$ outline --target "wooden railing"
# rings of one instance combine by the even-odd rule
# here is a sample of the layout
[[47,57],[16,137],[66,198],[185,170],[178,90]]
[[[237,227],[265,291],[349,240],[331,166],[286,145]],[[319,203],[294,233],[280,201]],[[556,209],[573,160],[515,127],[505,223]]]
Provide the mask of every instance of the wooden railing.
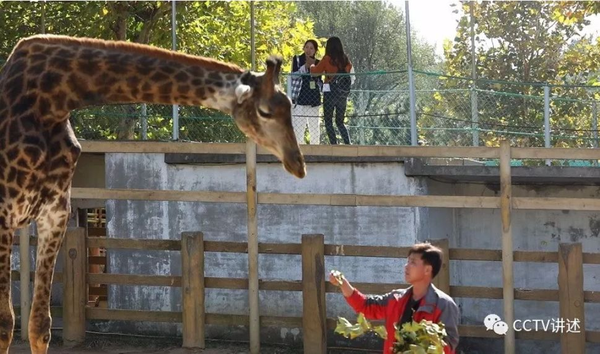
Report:
[[[503,288],[495,288],[450,286],[448,277],[440,277],[440,286],[448,288],[451,296],[503,299],[504,320],[509,323],[514,319],[514,299],[560,301],[561,314],[583,315],[582,301],[599,302],[597,292],[583,292],[583,285],[578,284],[581,263],[600,264],[600,255],[581,253],[581,248],[561,244],[560,252],[513,252],[511,223],[512,213],[518,210],[577,210],[600,211],[600,199],[586,198],[544,198],[512,197],[510,159],[576,159],[599,160],[600,153],[598,149],[512,148],[504,141],[500,148],[482,147],[404,147],[370,146],[302,146],[303,155],[358,157],[366,156],[478,158],[500,159],[500,195],[493,197],[461,196],[412,196],[256,193],[256,154],[269,154],[259,147],[255,153],[244,144],[224,144],[136,142],[104,142],[82,141],[83,153],[147,153],[246,154],[249,177],[246,192],[221,192],[154,190],[127,190],[96,188],[73,188],[72,199],[121,200],[144,200],[240,203],[247,204],[249,212],[248,228],[256,224],[256,214],[249,213],[259,204],[354,206],[462,208],[500,209],[502,222],[502,250],[477,250],[449,249],[449,259],[501,261],[503,265]],[[258,252],[280,252],[290,254],[303,254],[303,246],[294,244],[270,245],[258,244],[255,232],[249,231],[248,243],[220,243],[202,242],[205,251],[248,252],[250,266],[249,279],[204,279],[204,287],[221,287],[235,289],[250,288],[250,316],[224,315],[194,313],[184,318],[181,313],[116,310],[85,308],[85,319],[105,319],[179,321],[196,325],[199,317],[204,317],[204,323],[249,324],[251,334],[251,351],[256,352],[256,337],[258,330],[255,283],[263,290],[278,290],[301,291],[306,288],[301,282],[259,281],[255,266]],[[532,290],[514,289],[513,264],[515,262],[557,262],[564,268],[559,274],[559,290],[540,289]],[[190,272],[186,277],[196,279],[185,285],[183,277],[88,274],[85,281],[96,283],[185,286],[198,292],[201,287],[195,275]],[[76,259],[86,247],[105,247],[155,249],[181,249],[180,241],[140,241],[112,239],[98,240],[90,237],[85,245],[72,243],[69,249],[79,250],[66,267],[83,267]],[[599,332],[587,331],[584,336],[560,336],[564,353],[583,353],[585,341],[599,343]],[[353,252],[373,256],[398,257],[405,249],[384,248],[346,245],[344,249],[346,255]],[[305,315],[304,322],[301,318],[273,317],[261,317],[261,325],[305,326],[309,334],[314,332]],[[462,326],[460,335],[488,337],[495,335],[476,326]],[[382,292],[401,284],[356,284],[366,292]],[[81,308],[75,309],[69,304],[63,308],[68,318],[79,322],[66,326],[81,326]],[[518,332],[516,338],[557,338],[555,333]],[[505,353],[515,353],[514,332],[511,328],[504,338]],[[83,296],[80,290],[65,289],[71,291],[69,299],[78,299]],[[189,329],[185,343],[201,343],[197,336],[190,339]],[[306,301],[322,295],[305,291]],[[82,332],[74,330],[71,339],[77,341]],[[21,273],[21,281],[27,283],[29,271]],[[195,308],[200,305],[189,299],[184,303]],[[64,287],[81,285],[67,285],[80,280],[69,278]],[[333,246],[323,245],[325,254],[329,254]],[[326,324],[330,329],[333,323],[329,319]],[[331,287],[325,286],[326,291],[334,291]],[[322,332],[322,323],[316,327]],[[322,338],[312,333],[313,338]]]
[[[84,228],[73,228],[68,231],[65,243],[65,272],[71,276],[62,276],[65,296],[63,308],[64,338],[67,342],[79,343],[84,341],[86,320],[110,320],[156,322],[174,322],[183,324],[183,347],[204,348],[204,329],[207,324],[232,325],[249,325],[249,315],[204,313],[205,290],[209,288],[230,289],[248,289],[248,279],[204,277],[204,252],[247,253],[247,243],[204,241],[202,233],[183,233],[181,240],[154,240],[83,237]],[[302,267],[302,279],[289,281],[260,279],[259,288],[266,291],[301,291],[303,295],[303,317],[260,316],[260,324],[264,327],[292,327],[303,328],[304,350],[308,353],[326,353],[326,334],[335,327],[336,319],[325,317],[325,293],[340,292],[337,288],[326,282],[327,271],[324,267],[326,257],[360,257],[407,258],[408,247],[382,247],[324,244],[324,235],[302,235],[302,243],[259,243],[259,254],[301,255],[301,262],[295,266]],[[533,301],[559,301],[560,307],[559,318],[581,319],[580,333],[518,332],[515,338],[546,340],[560,340],[563,346],[568,346],[570,353],[584,353],[576,350],[580,342],[600,343],[600,331],[585,330],[583,303],[600,303],[600,292],[583,290],[583,264],[600,264],[600,253],[582,253],[581,244],[560,244],[558,252],[516,251],[512,254],[517,262],[559,263],[558,289],[514,289],[514,299]],[[181,287],[183,312],[108,309],[85,306],[87,283],[121,285]],[[182,275],[89,274],[86,265],[86,248],[126,249],[150,251],[181,251]],[[442,248],[447,256],[435,284],[455,298],[502,299],[503,288],[469,286],[454,286],[450,284],[449,261],[501,261],[501,252],[497,250],[448,248],[448,240],[437,240],[432,242]],[[406,284],[352,283],[364,293],[384,293]],[[461,337],[500,337],[482,326],[462,325],[459,329]]]

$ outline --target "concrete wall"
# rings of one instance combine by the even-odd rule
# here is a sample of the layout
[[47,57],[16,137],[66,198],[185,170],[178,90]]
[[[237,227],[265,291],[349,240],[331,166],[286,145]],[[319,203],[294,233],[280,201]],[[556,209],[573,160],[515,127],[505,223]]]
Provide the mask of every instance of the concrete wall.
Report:
[[[301,243],[301,234],[324,233],[326,243],[391,246],[405,246],[413,244],[427,228],[423,227],[423,219],[418,208],[298,206],[260,205],[258,209],[259,221],[259,242]],[[110,236],[130,238],[179,239],[182,231],[203,231],[206,240],[247,242],[246,208],[244,204],[230,204],[175,202],[112,201],[107,203],[107,228]],[[301,181],[286,173],[279,164],[259,164],[257,192],[412,195],[425,193],[422,181],[404,178],[403,165],[399,163],[383,164],[316,164],[309,166],[308,176]],[[111,154],[106,157],[107,188],[135,188],[245,192],[245,165],[196,166],[192,165],[166,165],[162,154]],[[112,286],[109,291],[110,306],[116,308],[179,311],[181,305],[179,288]],[[179,252],[110,252],[109,272],[141,274],[181,274]],[[342,269],[352,280],[367,282],[377,280],[385,282],[401,281],[401,261],[382,263],[380,259],[363,259],[359,262],[349,257],[328,261],[325,267]],[[260,255],[260,277],[266,279],[301,280],[300,256]],[[243,290],[228,290],[208,289],[206,301],[207,312],[237,314],[248,314],[247,292]],[[242,254],[207,254],[206,276],[247,278],[247,256]],[[301,293],[263,292],[261,296],[261,313],[265,315],[302,316]],[[332,294],[332,298],[328,305],[328,316],[335,316],[341,313],[351,317],[350,308]],[[135,324],[137,330],[172,332],[178,329],[171,325]],[[300,332],[296,329],[292,332],[280,332],[283,338]],[[398,271],[389,272],[389,266]]]
[[[501,227],[499,210],[377,207],[343,207],[259,205],[259,242],[301,243],[300,234],[323,233],[326,243],[389,246],[407,246],[426,239],[449,238],[451,247],[501,249]],[[308,176],[300,181],[286,173],[279,164],[258,164],[258,192],[367,194],[388,195],[494,195],[496,188],[480,184],[446,184],[423,178],[406,178],[402,163],[317,163],[308,165]],[[246,242],[246,207],[242,204],[112,201],[107,203],[108,233],[112,237],[163,239],[178,239],[183,231],[203,231],[206,240]],[[163,154],[106,154],[106,182],[108,188],[132,188],[245,192],[245,165],[166,165]],[[559,242],[582,241],[584,252],[599,252],[600,213],[549,211],[515,211],[513,225],[514,249],[556,251]],[[179,288],[110,286],[109,291],[110,307],[124,309],[178,311],[182,308]],[[111,251],[109,255],[109,273],[181,275],[179,252],[149,252]],[[349,279],[359,282],[402,282],[402,260],[388,261],[370,258],[327,258],[326,269],[341,269]],[[501,262],[453,262],[451,266],[451,285],[502,287]],[[557,289],[557,266],[553,264],[517,264],[515,268],[515,287]],[[300,256],[263,255],[259,260],[259,276],[263,279],[301,280]],[[248,314],[247,291],[208,289],[206,301],[207,313]],[[261,315],[302,316],[301,293],[260,292]],[[247,278],[247,257],[243,255],[208,253],[205,276]],[[480,324],[488,313],[502,314],[502,300],[457,299],[462,311],[462,324]],[[517,196],[549,196],[598,197],[599,187],[568,188],[560,187],[515,187],[512,192]],[[516,318],[549,318],[558,316],[558,302],[515,301]],[[167,334],[178,334],[179,325],[106,322],[102,325],[105,329]],[[327,316],[356,317],[338,294],[327,294]],[[301,341],[299,328],[264,332],[270,341]],[[600,290],[599,266],[585,266],[585,290]],[[559,351],[556,342],[532,343],[519,340],[519,351],[545,348],[551,352]],[[490,341],[464,340],[464,349],[492,353]],[[591,315],[586,318],[587,329],[600,329],[600,321]],[[599,313],[599,306],[586,304],[586,314]],[[208,335],[223,336],[219,328],[212,328]],[[243,329],[235,329],[237,339],[246,335]],[[501,352],[501,341],[492,346]]]

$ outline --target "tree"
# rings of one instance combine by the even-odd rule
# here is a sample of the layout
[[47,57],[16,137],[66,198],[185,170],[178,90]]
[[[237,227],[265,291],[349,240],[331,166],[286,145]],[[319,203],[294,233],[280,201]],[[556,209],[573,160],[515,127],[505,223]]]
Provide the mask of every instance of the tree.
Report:
[[[464,14],[459,21],[455,41],[446,45],[444,70],[446,74],[458,77],[471,77],[470,6],[473,6],[476,69],[479,80],[476,84],[478,100],[479,127],[486,130],[480,136],[485,145],[496,146],[503,131],[520,130],[520,134],[511,136],[513,144],[524,146],[544,146],[543,125],[544,116],[543,83],[554,85],[573,84],[576,76],[579,84],[588,83],[593,74],[587,72],[593,65],[584,61],[582,48],[591,48],[592,42],[582,37],[581,32],[589,22],[588,17],[598,11],[599,5],[593,2],[472,2],[462,1],[459,6]],[[436,106],[430,107],[431,111],[440,112],[444,117],[431,120],[426,124],[467,127],[471,125],[470,101],[454,100],[451,93],[440,92],[436,96]],[[582,123],[567,118],[589,114],[589,109],[581,111],[577,105],[566,105],[559,100],[552,99],[551,115],[553,128],[582,129]],[[583,94],[585,90],[575,90],[564,87],[552,87],[552,96],[569,94],[572,99],[589,98]],[[441,82],[441,88],[448,90],[469,89],[470,81],[448,79]],[[458,144],[469,144],[464,140]],[[521,84],[507,84],[513,82]]]
[[[337,3],[325,2],[298,2],[301,13],[313,19],[315,24],[315,32],[324,47],[327,37],[338,36],[344,44],[344,48],[353,64],[357,73],[370,73],[363,75],[357,75],[349,105],[349,126],[370,127],[353,131],[362,144],[376,145],[381,144],[395,144],[400,145],[410,143],[408,116],[408,107],[407,46],[404,14],[400,9],[385,1],[346,1]],[[436,70],[438,66],[433,46],[423,42],[413,32],[412,49],[413,68],[424,70]],[[402,126],[407,130],[399,130]],[[322,48],[321,55],[325,54]]]
[[[0,40],[0,58],[6,58],[19,39],[41,32],[42,24],[47,33],[96,38],[125,40],[149,44],[167,49],[171,48],[171,1],[143,1],[91,2],[0,2],[0,30],[4,35]],[[177,33],[178,51],[228,61],[250,69],[250,14],[248,2],[185,1],[177,3]],[[314,36],[311,22],[296,16],[296,4],[287,2],[257,2],[255,6],[257,70],[263,70],[266,58],[271,54],[279,54],[284,56],[285,63],[290,63],[292,53],[309,37]],[[103,138],[140,138],[133,128],[139,118],[140,106],[106,106],[80,110],[72,114],[76,131],[79,136],[96,139]],[[237,129],[230,118],[212,110],[196,107],[180,107],[181,137],[201,141],[243,141],[244,137]],[[167,139],[170,135],[172,124],[170,107],[160,106],[148,106],[148,121],[159,126],[149,125],[149,137]]]

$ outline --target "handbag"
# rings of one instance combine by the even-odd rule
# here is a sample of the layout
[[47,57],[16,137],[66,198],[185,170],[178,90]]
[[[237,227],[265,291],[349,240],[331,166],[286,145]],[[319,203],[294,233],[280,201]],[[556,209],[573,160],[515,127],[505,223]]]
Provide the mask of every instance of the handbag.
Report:
[[[349,95],[352,83],[352,78],[348,75],[337,75],[329,82],[330,86],[330,90],[334,95],[343,97]],[[346,73],[345,69],[341,68],[343,69],[338,69],[338,74],[342,74]]]
[[[291,94],[290,96],[293,102],[295,103],[297,99],[301,89],[302,85],[302,80],[301,73],[299,70],[297,73],[293,73],[289,76],[291,76]],[[300,61],[298,56],[294,56],[297,63],[297,65],[300,69]]]

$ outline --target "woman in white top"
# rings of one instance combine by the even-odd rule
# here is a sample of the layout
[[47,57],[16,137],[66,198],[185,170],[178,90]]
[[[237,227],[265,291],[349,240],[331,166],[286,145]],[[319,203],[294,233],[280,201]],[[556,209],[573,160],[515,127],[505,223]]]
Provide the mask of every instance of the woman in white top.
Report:
[[322,82],[320,77],[310,76],[309,69],[310,65],[320,62],[314,57],[318,49],[318,44],[315,40],[309,39],[304,45],[304,54],[293,56],[292,73],[301,74],[305,74],[296,83],[298,87],[294,88],[299,91],[298,96],[292,95],[293,106],[292,113],[292,122],[297,139],[300,144],[305,144],[305,132],[307,125],[309,130],[310,140],[310,144],[320,144],[320,118],[321,92]]

